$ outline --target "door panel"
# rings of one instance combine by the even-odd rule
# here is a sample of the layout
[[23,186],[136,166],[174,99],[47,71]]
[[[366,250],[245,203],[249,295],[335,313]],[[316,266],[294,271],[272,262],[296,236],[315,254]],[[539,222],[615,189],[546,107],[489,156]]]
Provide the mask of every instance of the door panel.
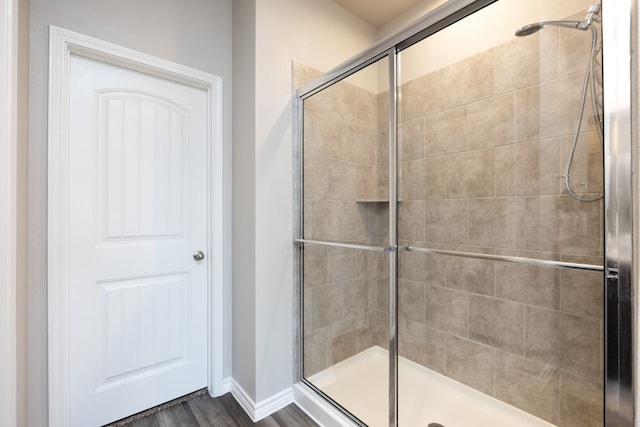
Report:
[[70,353],[71,426],[102,425],[175,398],[206,386],[207,306],[207,263],[194,261],[193,251],[201,250],[207,255],[207,203],[206,92],[92,60],[71,56],[70,95],[69,215],[70,219]]

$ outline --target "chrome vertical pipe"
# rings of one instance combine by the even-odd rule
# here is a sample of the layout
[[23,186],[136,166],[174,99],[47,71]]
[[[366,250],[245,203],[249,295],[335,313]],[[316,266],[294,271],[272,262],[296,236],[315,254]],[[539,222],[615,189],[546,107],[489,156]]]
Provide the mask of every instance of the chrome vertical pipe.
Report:
[[391,250],[389,254],[389,388],[389,427],[396,427],[398,423],[398,317],[397,285],[398,281],[397,267],[398,263],[398,245],[397,232],[398,228],[397,217],[398,196],[397,173],[397,150],[398,106],[398,70],[399,56],[395,48],[388,50],[389,72],[389,154],[388,158],[389,178],[389,246]]

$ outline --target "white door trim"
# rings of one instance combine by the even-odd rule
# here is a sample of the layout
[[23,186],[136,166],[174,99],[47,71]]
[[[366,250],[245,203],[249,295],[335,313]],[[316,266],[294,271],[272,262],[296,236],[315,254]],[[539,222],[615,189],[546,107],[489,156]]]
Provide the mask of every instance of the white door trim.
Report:
[[0,0],[0,243],[0,317],[0,397],[0,425],[9,426],[17,426],[17,356],[16,267],[16,224],[17,136],[16,132],[17,68],[17,42],[16,37],[17,5],[16,0]]
[[71,55],[89,58],[120,67],[141,72],[204,90],[208,97],[208,180],[207,184],[209,229],[208,240],[211,256],[207,258],[209,295],[208,302],[208,390],[211,395],[223,394],[223,359],[224,355],[223,326],[224,315],[223,292],[224,267],[228,265],[224,258],[228,256],[223,250],[224,223],[230,204],[224,195],[222,116],[222,78],[217,76],[63,29],[51,25],[49,37],[49,114],[48,159],[48,327],[49,350],[48,359],[49,383],[49,427],[65,427],[69,425],[69,300],[69,246],[68,237],[69,225],[68,198],[68,122],[69,64]]

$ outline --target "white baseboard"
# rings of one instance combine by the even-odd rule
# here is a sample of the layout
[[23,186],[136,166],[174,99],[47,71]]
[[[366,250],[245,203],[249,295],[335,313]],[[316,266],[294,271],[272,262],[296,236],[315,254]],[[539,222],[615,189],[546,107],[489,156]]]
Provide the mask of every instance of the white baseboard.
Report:
[[232,386],[232,378],[230,377],[228,377],[223,380],[222,390],[222,394],[225,394],[231,392]]
[[289,388],[268,398],[256,403],[232,377],[229,382],[230,384],[230,390],[235,399],[254,422],[256,422],[276,412],[294,401],[293,389]]
[[296,405],[301,408],[304,412],[318,424],[325,427],[353,427],[355,424],[346,416],[311,390],[304,383],[298,383],[293,386]]

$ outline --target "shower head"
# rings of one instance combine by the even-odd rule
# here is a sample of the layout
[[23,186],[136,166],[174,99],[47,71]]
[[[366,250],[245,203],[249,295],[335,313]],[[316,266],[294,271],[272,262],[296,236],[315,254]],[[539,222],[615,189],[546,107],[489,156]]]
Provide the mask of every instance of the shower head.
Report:
[[520,37],[528,36],[537,32],[544,28],[546,26],[557,26],[570,28],[577,29],[583,29],[580,27],[581,21],[544,21],[527,25],[519,29],[515,32],[515,36]]
[[519,29],[515,32],[515,36],[520,37],[528,36],[537,32],[546,26],[557,26],[577,29],[585,31],[591,27],[593,21],[600,22],[601,0],[599,0],[588,9],[585,19],[581,21],[546,21],[529,24]]
[[541,23],[534,23],[525,26],[519,29],[515,32],[515,36],[520,37],[528,36],[538,32],[539,31],[544,27]]

